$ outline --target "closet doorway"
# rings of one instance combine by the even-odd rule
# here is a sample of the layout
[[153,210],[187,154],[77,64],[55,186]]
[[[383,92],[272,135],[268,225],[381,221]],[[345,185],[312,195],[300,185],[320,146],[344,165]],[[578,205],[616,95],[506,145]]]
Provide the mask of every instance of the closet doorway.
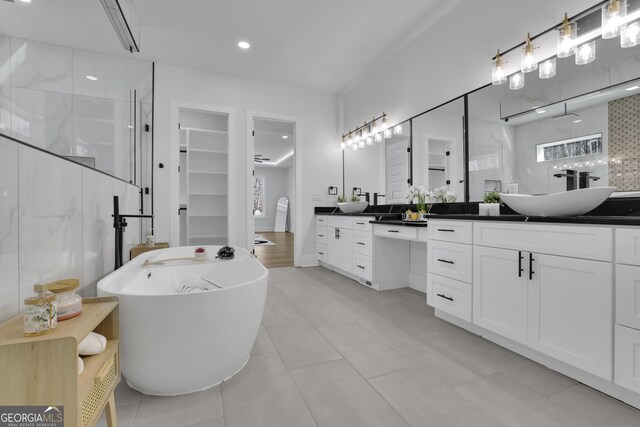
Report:
[[258,115],[248,117],[253,144],[249,144],[251,166],[249,170],[250,196],[249,204],[250,212],[250,246],[259,260],[268,268],[285,267],[294,266],[295,241],[296,185],[296,121]]

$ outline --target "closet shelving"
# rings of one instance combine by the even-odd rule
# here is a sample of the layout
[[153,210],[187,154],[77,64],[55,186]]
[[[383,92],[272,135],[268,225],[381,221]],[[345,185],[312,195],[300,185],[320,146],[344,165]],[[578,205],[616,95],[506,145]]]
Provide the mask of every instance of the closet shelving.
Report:
[[220,121],[220,115],[216,115],[218,120],[213,120],[208,128],[186,126],[181,124],[180,130],[181,172],[181,193],[180,197],[181,215],[186,213],[186,224],[183,225],[182,230],[186,237],[181,243],[188,245],[218,245],[227,243],[228,237],[228,138],[226,118]]

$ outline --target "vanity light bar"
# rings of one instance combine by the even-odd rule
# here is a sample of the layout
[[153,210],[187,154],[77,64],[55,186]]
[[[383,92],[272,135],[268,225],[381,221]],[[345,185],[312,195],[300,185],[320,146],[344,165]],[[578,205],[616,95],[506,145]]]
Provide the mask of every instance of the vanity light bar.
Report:
[[[599,38],[611,38],[620,36],[620,43],[622,48],[632,47],[640,44],[640,8],[636,0],[606,0],[571,18],[565,14],[564,19],[557,25],[533,37],[527,36],[526,41],[502,53],[498,52],[492,59],[492,84],[499,85],[509,81],[511,89],[516,90],[522,87],[521,83],[523,79],[516,77],[518,84],[514,84],[513,74],[530,72],[538,68],[538,63],[533,55],[533,40],[552,32],[557,32],[557,41],[556,54],[542,59],[546,65],[545,70],[540,72],[540,78],[549,78],[555,76],[555,67],[551,68],[551,59],[555,63],[555,58],[565,58],[575,54],[575,61],[577,65],[587,64],[595,60],[595,40]],[[523,46],[521,69],[507,75],[503,66],[506,62],[503,58],[508,53]]]
[[340,148],[344,150],[349,147],[354,149],[363,148],[367,145],[373,145],[374,141],[377,142],[381,141],[383,136],[387,138],[388,129],[387,116],[384,111],[380,116],[376,117],[360,126],[356,127],[353,131],[350,130],[346,133],[342,135],[340,142]]

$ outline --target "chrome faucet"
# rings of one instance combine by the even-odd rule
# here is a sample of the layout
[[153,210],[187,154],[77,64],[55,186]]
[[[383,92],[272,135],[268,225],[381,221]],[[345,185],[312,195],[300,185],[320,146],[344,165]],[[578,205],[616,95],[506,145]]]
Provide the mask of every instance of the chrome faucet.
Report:
[[575,190],[577,187],[576,183],[577,184],[576,180],[577,176],[577,171],[568,169],[564,171],[566,173],[557,173],[553,175],[553,176],[557,178],[566,177],[566,190],[569,191]]
[[586,172],[579,172],[579,188],[581,189],[590,187],[590,182],[591,180],[596,181],[600,179],[600,177],[592,176],[590,175],[594,172],[590,172],[584,171]]

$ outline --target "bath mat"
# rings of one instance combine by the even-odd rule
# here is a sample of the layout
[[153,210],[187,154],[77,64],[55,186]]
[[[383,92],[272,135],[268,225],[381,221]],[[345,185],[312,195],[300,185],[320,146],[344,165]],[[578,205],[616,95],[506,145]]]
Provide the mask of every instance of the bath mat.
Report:
[[258,235],[255,235],[254,238],[254,245],[257,246],[265,246],[274,245],[276,244]]

